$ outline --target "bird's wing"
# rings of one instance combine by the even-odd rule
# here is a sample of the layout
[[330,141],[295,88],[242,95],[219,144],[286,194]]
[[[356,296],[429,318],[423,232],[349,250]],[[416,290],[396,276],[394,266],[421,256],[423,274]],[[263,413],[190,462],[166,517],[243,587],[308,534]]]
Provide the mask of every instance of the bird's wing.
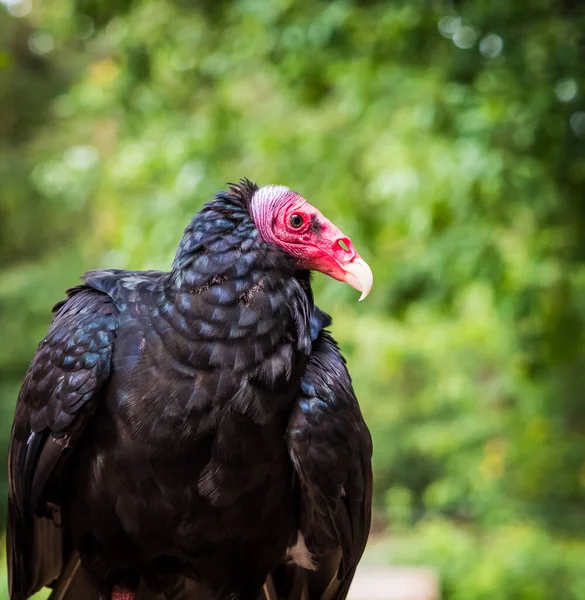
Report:
[[[290,419],[288,434],[289,452],[299,480],[301,499],[300,532],[300,550],[303,544],[318,567],[314,574],[306,573],[309,588],[304,593],[312,600],[341,600],[345,598],[359,560],[364,550],[370,528],[372,487],[371,457],[372,453],[371,437],[362,417],[345,363],[336,343],[327,331],[320,330],[316,322],[312,353],[302,380],[300,393]],[[319,311],[315,319],[329,325],[329,318]]]
[[117,325],[117,310],[108,296],[87,286],[79,286],[68,291],[68,297],[54,307],[55,316],[47,335],[41,342],[26,375],[18,398],[9,447],[9,489],[7,543],[10,594],[11,600],[23,600],[58,577],[63,567],[65,547],[62,537],[59,509],[59,472],[65,458],[94,412],[101,389],[109,377],[112,347]]

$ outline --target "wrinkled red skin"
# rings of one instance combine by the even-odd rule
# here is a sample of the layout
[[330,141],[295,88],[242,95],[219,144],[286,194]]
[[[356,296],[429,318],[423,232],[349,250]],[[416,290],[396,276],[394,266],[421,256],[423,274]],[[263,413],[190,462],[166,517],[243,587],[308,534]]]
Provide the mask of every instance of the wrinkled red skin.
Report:
[[[349,238],[315,208],[302,197],[288,189],[280,186],[267,186],[258,191],[254,196],[251,203],[251,213],[262,238],[266,241],[280,248],[297,259],[298,268],[318,271],[344,282],[347,276],[345,265],[360,257]],[[290,220],[294,214],[301,218],[302,224],[298,227],[293,227]]]

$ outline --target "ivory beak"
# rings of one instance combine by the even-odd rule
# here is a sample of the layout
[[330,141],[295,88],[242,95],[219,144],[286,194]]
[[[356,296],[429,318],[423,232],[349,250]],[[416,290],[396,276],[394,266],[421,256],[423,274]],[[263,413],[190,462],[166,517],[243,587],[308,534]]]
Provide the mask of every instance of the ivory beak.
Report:
[[373,274],[369,266],[362,258],[358,256],[352,261],[344,265],[343,268],[346,274],[344,280],[347,283],[357,290],[361,292],[360,301],[366,298],[372,289],[373,283]]

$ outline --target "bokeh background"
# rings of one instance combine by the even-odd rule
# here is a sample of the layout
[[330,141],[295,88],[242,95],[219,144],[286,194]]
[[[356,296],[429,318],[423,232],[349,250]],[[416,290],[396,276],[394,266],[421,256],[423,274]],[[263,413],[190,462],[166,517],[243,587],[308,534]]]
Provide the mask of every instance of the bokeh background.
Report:
[[[375,440],[376,516],[369,559],[393,565],[426,565],[438,570],[444,600],[584,600],[585,596],[585,13],[579,0],[331,0],[0,0],[0,377],[1,515],[6,501],[5,451],[18,387],[38,341],[47,329],[52,307],[89,267],[167,268],[188,219],[226,183],[246,176],[260,183],[283,183],[304,194],[349,235],[376,273],[374,292],[360,305],[354,290],[318,275],[315,280],[317,302],[334,315],[334,332],[348,358],[356,389]],[[8,594],[0,580],[0,599]]]

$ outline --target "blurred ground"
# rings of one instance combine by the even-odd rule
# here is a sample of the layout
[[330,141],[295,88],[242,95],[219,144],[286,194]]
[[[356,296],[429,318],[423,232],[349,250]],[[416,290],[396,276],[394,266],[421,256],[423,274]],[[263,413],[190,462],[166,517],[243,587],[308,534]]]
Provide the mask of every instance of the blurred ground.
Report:
[[428,567],[396,567],[388,566],[388,556],[392,554],[392,546],[400,543],[400,539],[394,539],[389,535],[372,534],[350,592],[348,600],[439,600],[441,596],[438,570]]
[[358,569],[348,597],[349,600],[439,600],[440,596],[437,575],[432,569],[416,568],[408,568],[374,567],[361,565]]

